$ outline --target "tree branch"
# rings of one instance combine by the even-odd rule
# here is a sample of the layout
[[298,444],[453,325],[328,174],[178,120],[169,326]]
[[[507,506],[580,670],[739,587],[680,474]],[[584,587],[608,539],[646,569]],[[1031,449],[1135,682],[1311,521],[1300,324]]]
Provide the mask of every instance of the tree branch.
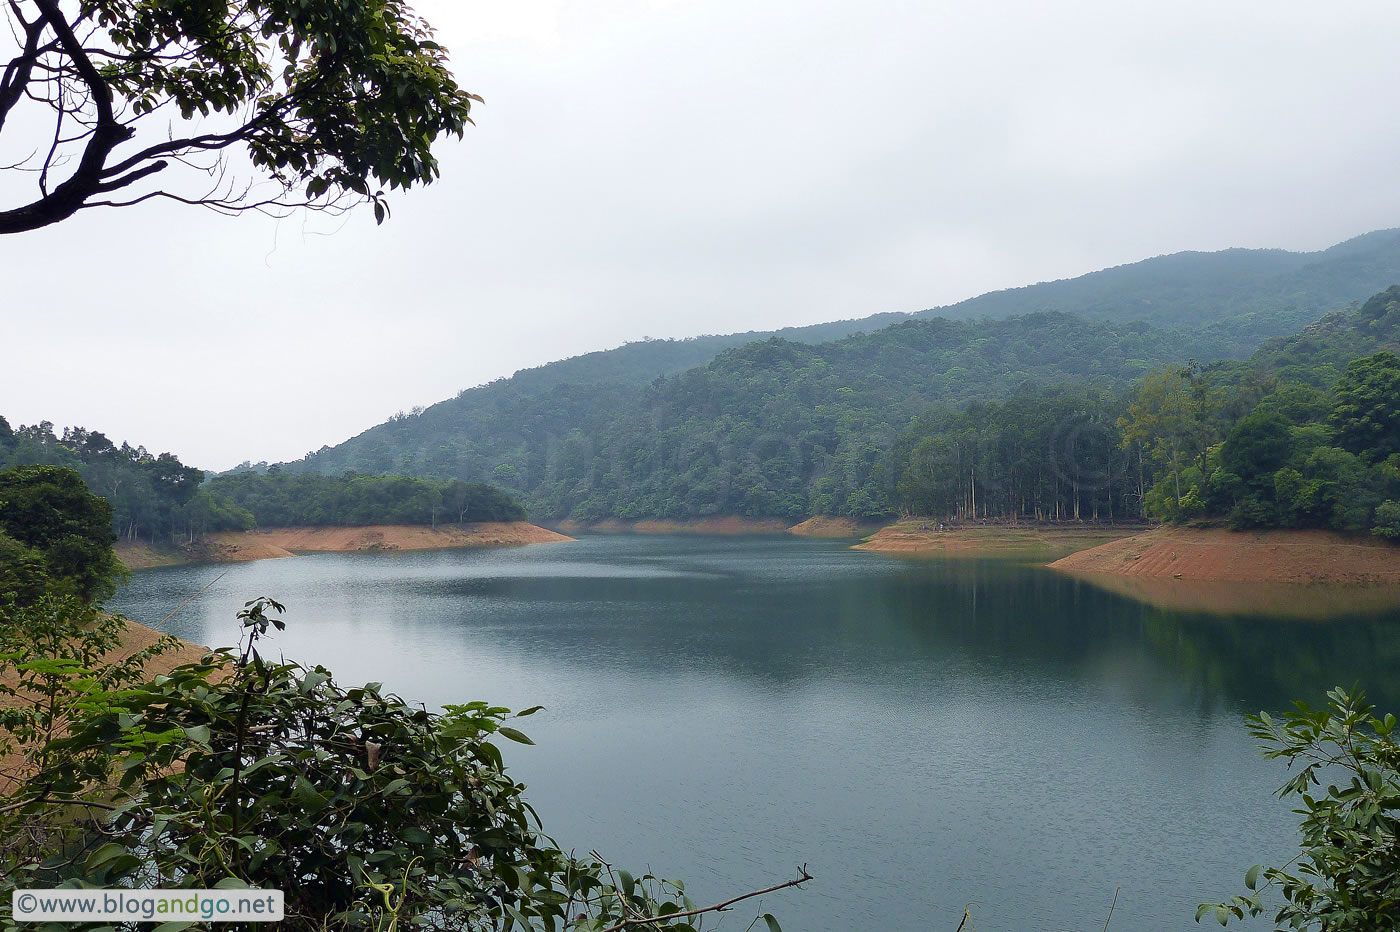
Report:
[[[799,885],[813,879],[805,864],[799,870],[801,877],[766,888],[737,896],[714,905],[681,912],[670,913],[663,916],[643,917],[625,920],[602,930],[602,932],[620,932],[631,926],[655,924],[708,913],[725,911],[738,902]],[[626,903],[619,890],[619,901]]]
[[52,29],[63,52],[71,60],[74,71],[90,93],[90,98],[97,112],[97,120],[77,168],[70,177],[38,200],[24,206],[0,213],[0,234],[30,231],[71,217],[95,191],[101,182],[104,165],[113,149],[133,135],[133,131],[116,120],[111,90],[84,51],[83,45],[64,16],[57,0],[33,0],[41,15],[35,24],[45,24]]
[[41,20],[30,24],[24,20],[14,0],[9,0],[9,5],[15,18],[23,25],[25,40],[21,53],[9,62],[0,78],[0,129],[2,129],[6,118],[25,91],[34,65],[42,54],[38,43],[45,28]]

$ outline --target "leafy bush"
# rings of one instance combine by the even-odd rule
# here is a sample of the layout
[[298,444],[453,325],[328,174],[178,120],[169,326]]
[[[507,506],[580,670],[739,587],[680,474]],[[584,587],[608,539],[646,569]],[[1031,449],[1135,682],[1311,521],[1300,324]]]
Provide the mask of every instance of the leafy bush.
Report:
[[1388,500],[1377,507],[1375,514],[1376,523],[1372,530],[1375,535],[1391,539],[1400,539],[1400,503],[1393,500]]
[[[101,637],[83,636],[72,613],[21,613],[12,629],[38,639],[33,648],[3,655],[29,678],[24,687],[52,698],[0,722],[28,751],[29,774],[0,813],[0,898],[0,928],[11,929],[10,889],[29,886],[160,888],[253,887],[285,891],[285,929],[382,928],[412,923],[437,929],[695,930],[701,913],[678,883],[616,870],[597,856],[577,858],[540,833],[536,817],[505,768],[495,738],[530,743],[513,725],[509,710],[477,702],[430,713],[374,685],[342,689],[325,669],[264,661],[255,644],[271,627],[283,628],[277,602],[258,598],[239,613],[246,637],[240,653],[216,652],[143,683],[99,673],[100,655],[114,643],[112,621],[99,626]],[[65,733],[43,718],[48,707],[71,710]]]
[[[1276,927],[1299,930],[1320,928],[1329,932],[1389,932],[1400,926],[1400,749],[1395,737],[1396,716],[1377,717],[1360,692],[1336,688],[1328,693],[1329,708],[1313,710],[1301,702],[1280,723],[1264,712],[1248,717],[1250,733],[1262,742],[1267,757],[1285,760],[1299,769],[1282,787],[1279,796],[1302,799],[1301,850],[1294,869],[1250,867],[1244,881],[1251,894],[1197,908],[1196,920],[1212,913],[1221,924],[1273,910]],[[1265,906],[1263,892],[1277,885],[1285,902],[1277,907]],[[1328,780],[1324,793],[1315,792]]]
[[[0,565],[0,599],[8,595],[22,602],[30,602],[44,592],[74,593],[86,602],[115,592],[115,580],[121,577],[121,568],[112,551],[112,509],[107,501],[90,492],[77,471],[65,467],[38,465],[0,471],[0,553],[7,557]],[[37,585],[39,575],[45,578],[42,585]]]

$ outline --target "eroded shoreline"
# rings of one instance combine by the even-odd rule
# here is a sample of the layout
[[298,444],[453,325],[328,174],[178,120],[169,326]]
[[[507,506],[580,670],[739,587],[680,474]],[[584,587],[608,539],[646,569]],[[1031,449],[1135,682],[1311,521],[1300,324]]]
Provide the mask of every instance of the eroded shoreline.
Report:
[[434,527],[411,525],[380,525],[360,527],[273,528],[242,532],[216,532],[187,547],[167,550],[157,549],[144,545],[117,544],[117,555],[130,570],[188,563],[224,563],[290,557],[300,553],[323,552],[382,552],[514,546],[571,541],[571,537],[522,521],[441,525]]
[[1065,556],[1049,564],[1052,568],[1070,573],[1175,580],[1250,583],[1331,583],[1400,585],[1400,548],[1375,538],[1320,530],[1276,530],[1240,532],[1218,529],[1163,527],[1137,533]]

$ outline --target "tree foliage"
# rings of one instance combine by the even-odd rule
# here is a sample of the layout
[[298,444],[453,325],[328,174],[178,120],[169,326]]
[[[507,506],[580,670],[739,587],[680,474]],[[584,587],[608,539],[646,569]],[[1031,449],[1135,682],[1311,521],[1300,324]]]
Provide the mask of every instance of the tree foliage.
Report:
[[[1221,923],[1272,912],[1277,928],[1334,932],[1388,932],[1400,926],[1400,750],[1395,737],[1397,719],[1392,715],[1377,716],[1360,692],[1337,688],[1328,693],[1329,708],[1313,710],[1301,702],[1279,722],[1265,712],[1247,717],[1251,734],[1262,742],[1267,757],[1285,760],[1297,772],[1282,786],[1279,796],[1301,800],[1301,849],[1298,859],[1281,868],[1250,867],[1244,883],[1251,892],[1222,903],[1201,905],[1196,918],[1212,915]],[[1264,893],[1275,886],[1284,900],[1280,906],[1266,903]]]
[[[405,524],[522,520],[526,515],[519,503],[496,486],[457,480],[437,481],[394,477],[294,475],[260,475],[247,471],[206,480],[204,471],[185,465],[171,453],[151,454],[143,447],[117,446],[102,433],[78,427],[65,429],[60,438],[48,421],[14,430],[0,417],[0,466],[60,465],[75,470],[110,507],[111,528],[120,539],[163,544],[190,542],[209,532],[285,526],[357,526],[388,523]],[[0,539],[0,553],[10,548]]]
[[1400,452],[1400,357],[1392,352],[1385,351],[1351,361],[1335,389],[1336,403],[1330,419],[1339,446],[1355,454],[1381,459]]
[[112,509],[107,502],[89,491],[76,470],[52,466],[30,466],[0,471],[0,558],[0,601],[9,598],[26,604],[51,591],[69,591],[85,601],[104,598],[114,590],[113,578],[121,572],[113,552]]
[[895,445],[888,458],[893,499],[902,511],[957,520],[1004,518],[1039,520],[1108,520],[1141,516],[1141,488],[1139,450],[1122,447],[1115,422],[1124,405],[1123,391],[1083,386],[1024,387],[1003,403],[974,403],[961,410],[940,407],[916,421]]
[[215,501],[225,501],[252,514],[259,527],[316,526],[361,526],[377,524],[426,524],[524,520],[525,509],[501,489],[485,483],[470,483],[460,480],[438,481],[395,476],[325,476],[314,474],[291,474],[278,471],[264,475],[246,472],[218,477],[208,483],[208,492]]
[[[386,214],[382,191],[431,182],[439,172],[430,145],[443,134],[462,135],[476,97],[458,87],[428,26],[403,0],[252,0],[235,4],[202,0],[83,0],[13,0],[6,11],[14,42],[0,74],[0,141],[17,160],[7,167],[33,177],[34,187],[19,203],[0,206],[0,233],[24,232],[65,220],[80,210],[163,198],[230,211],[253,209],[275,211],[301,206],[337,209],[372,200],[379,220]],[[42,137],[16,138],[39,120],[48,122]]]
[[1143,324],[1105,325],[1051,312],[1002,321],[962,322],[934,319],[902,322],[878,331],[813,346],[776,337],[727,350],[707,365],[641,385],[560,383],[527,374],[470,391],[417,414],[399,416],[332,450],[324,450],[285,468],[299,471],[385,473],[496,482],[521,497],[533,517],[582,520],[698,517],[718,514],[794,518],[819,513],[873,516],[895,511],[885,457],[910,422],[936,404],[955,405],[1005,399],[1024,384],[1049,385],[1076,378],[1097,383],[1127,382],[1177,357],[1184,338]]
[[1253,351],[1265,339],[1288,334],[1307,326],[1325,312],[1344,308],[1400,281],[1400,263],[1394,250],[1400,245],[1400,231],[1392,229],[1367,233],[1319,252],[1303,253],[1272,249],[1231,249],[1213,252],[1184,252],[1152,258],[1072,278],[992,292],[926,313],[965,319],[1007,316],[1052,308],[1092,320],[1125,321],[1144,320],[1165,328],[1177,328],[1205,337],[1214,348],[1212,356],[1243,356]]
[[113,531],[121,540],[172,543],[189,540],[211,531],[249,529],[254,523],[251,514],[225,501],[212,499],[201,487],[206,475],[201,470],[185,465],[172,453],[151,454],[143,446],[117,445],[100,432],[77,427],[65,429],[60,437],[54,433],[54,425],[46,421],[13,429],[0,417],[0,466],[56,465],[76,469],[88,486],[111,506]]
[[1200,396],[1209,400],[1193,417],[1195,441],[1188,466],[1163,472],[1146,496],[1149,515],[1176,520],[1202,516],[1224,517],[1235,527],[1316,527],[1386,533],[1387,502],[1400,497],[1400,459],[1391,453],[1387,433],[1370,428],[1382,420],[1390,401],[1384,393],[1366,388],[1378,375],[1383,382],[1394,355],[1384,351],[1352,361],[1335,389],[1324,373],[1336,369],[1328,362],[1308,371],[1290,363],[1283,379],[1261,367],[1245,372],[1214,369],[1197,374]]

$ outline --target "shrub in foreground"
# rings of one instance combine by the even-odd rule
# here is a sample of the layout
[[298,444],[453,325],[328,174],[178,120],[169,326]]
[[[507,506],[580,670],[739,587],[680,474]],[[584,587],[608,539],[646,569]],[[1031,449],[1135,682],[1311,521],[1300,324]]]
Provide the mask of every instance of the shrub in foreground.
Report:
[[[1221,903],[1200,905],[1196,921],[1211,913],[1222,924],[1272,911],[1277,928],[1334,932],[1391,932],[1400,927],[1400,746],[1395,739],[1396,718],[1392,715],[1376,716],[1360,692],[1338,688],[1328,693],[1329,708],[1314,710],[1301,703],[1280,722],[1263,712],[1248,718],[1250,733],[1260,740],[1268,757],[1285,760],[1298,771],[1281,787],[1280,796],[1301,799],[1301,852],[1288,866],[1266,869],[1256,865],[1246,873],[1245,884],[1252,893]],[[1265,906],[1264,893],[1275,886],[1283,899],[1282,905]]]
[[[18,668],[49,670],[46,690],[76,710],[65,735],[45,732],[30,750],[31,772],[0,815],[0,838],[9,839],[0,868],[0,887],[99,886],[146,888],[260,887],[284,890],[287,929],[426,927],[437,929],[691,930],[700,926],[700,910],[686,896],[682,884],[614,869],[599,857],[575,858],[543,835],[519,785],[506,772],[495,739],[530,742],[509,723],[522,716],[481,702],[449,707],[441,714],[414,706],[374,685],[342,689],[326,670],[264,660],[255,643],[271,627],[282,627],[277,602],[259,598],[240,613],[246,639],[239,653],[217,652],[146,682],[116,681],[95,692],[97,657],[5,654]],[[30,639],[53,620],[21,611],[6,629],[6,641]],[[0,889],[0,925],[11,926],[8,889]]]

